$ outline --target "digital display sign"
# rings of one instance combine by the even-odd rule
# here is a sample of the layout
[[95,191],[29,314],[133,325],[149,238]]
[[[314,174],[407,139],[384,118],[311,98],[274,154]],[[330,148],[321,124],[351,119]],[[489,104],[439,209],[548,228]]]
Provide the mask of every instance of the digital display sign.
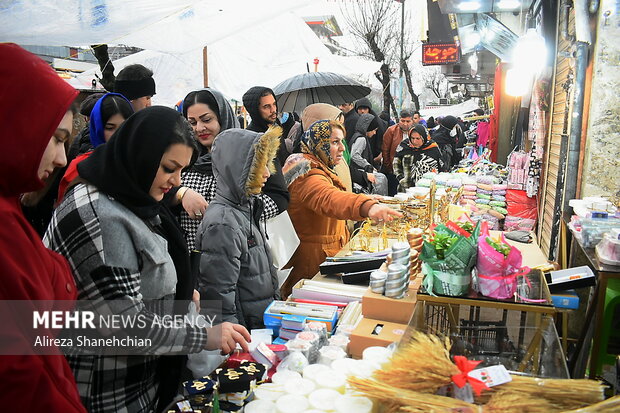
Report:
[[447,43],[431,44],[427,43],[422,45],[422,65],[438,65],[456,63],[460,62],[460,50],[456,43]]

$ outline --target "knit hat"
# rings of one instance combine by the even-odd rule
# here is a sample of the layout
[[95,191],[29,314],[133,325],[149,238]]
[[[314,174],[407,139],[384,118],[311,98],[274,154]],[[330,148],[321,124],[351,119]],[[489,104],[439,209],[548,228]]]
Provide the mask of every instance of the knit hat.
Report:
[[451,115],[450,115],[443,117],[440,122],[440,124],[449,130],[451,130],[458,123],[457,118]]

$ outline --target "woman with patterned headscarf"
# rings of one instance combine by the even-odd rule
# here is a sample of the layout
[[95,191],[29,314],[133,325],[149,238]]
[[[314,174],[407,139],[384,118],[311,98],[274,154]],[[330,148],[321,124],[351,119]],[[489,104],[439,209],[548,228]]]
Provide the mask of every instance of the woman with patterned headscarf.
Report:
[[345,220],[362,220],[368,217],[377,221],[388,221],[401,214],[366,195],[346,192],[345,187],[334,171],[334,167],[343,160],[345,129],[341,123],[333,120],[320,120],[313,123],[303,136],[301,145],[302,153],[289,156],[283,170],[291,198],[288,211],[300,241],[300,245],[285,268],[292,268],[291,273],[281,288],[281,295],[284,300],[291,292],[293,285],[303,278],[311,278],[319,271],[319,266],[327,256],[333,256],[340,251],[350,239]]

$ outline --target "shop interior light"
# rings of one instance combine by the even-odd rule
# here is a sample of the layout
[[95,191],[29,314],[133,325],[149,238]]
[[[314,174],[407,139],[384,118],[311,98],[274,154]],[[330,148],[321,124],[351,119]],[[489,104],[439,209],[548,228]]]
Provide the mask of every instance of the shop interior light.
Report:
[[533,75],[539,74],[545,66],[547,59],[547,50],[545,44],[544,38],[538,34],[534,28],[529,28],[524,36],[520,37],[513,51],[512,58],[512,67],[528,72]]
[[526,71],[522,70],[518,68],[511,68],[506,71],[505,84],[505,91],[508,95],[517,97],[523,95],[528,92],[532,85],[532,78],[531,74]]
[[481,6],[480,2],[478,1],[464,1],[466,2],[461,2],[458,6],[459,9],[463,11],[473,11],[478,10]]
[[518,0],[501,0],[496,4],[499,9],[504,10],[513,10],[518,8],[521,6],[521,2]]

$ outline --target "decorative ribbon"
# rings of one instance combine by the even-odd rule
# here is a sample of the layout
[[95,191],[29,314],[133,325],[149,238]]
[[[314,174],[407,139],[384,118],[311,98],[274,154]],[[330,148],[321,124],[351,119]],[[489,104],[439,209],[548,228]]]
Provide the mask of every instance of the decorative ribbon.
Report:
[[482,390],[488,389],[488,386],[482,381],[475,378],[469,376],[468,373],[474,369],[482,361],[469,361],[466,357],[462,356],[454,356],[454,360],[456,365],[459,369],[461,373],[451,376],[452,381],[460,388],[464,387],[468,383],[470,384],[474,392],[478,396],[480,396]]

